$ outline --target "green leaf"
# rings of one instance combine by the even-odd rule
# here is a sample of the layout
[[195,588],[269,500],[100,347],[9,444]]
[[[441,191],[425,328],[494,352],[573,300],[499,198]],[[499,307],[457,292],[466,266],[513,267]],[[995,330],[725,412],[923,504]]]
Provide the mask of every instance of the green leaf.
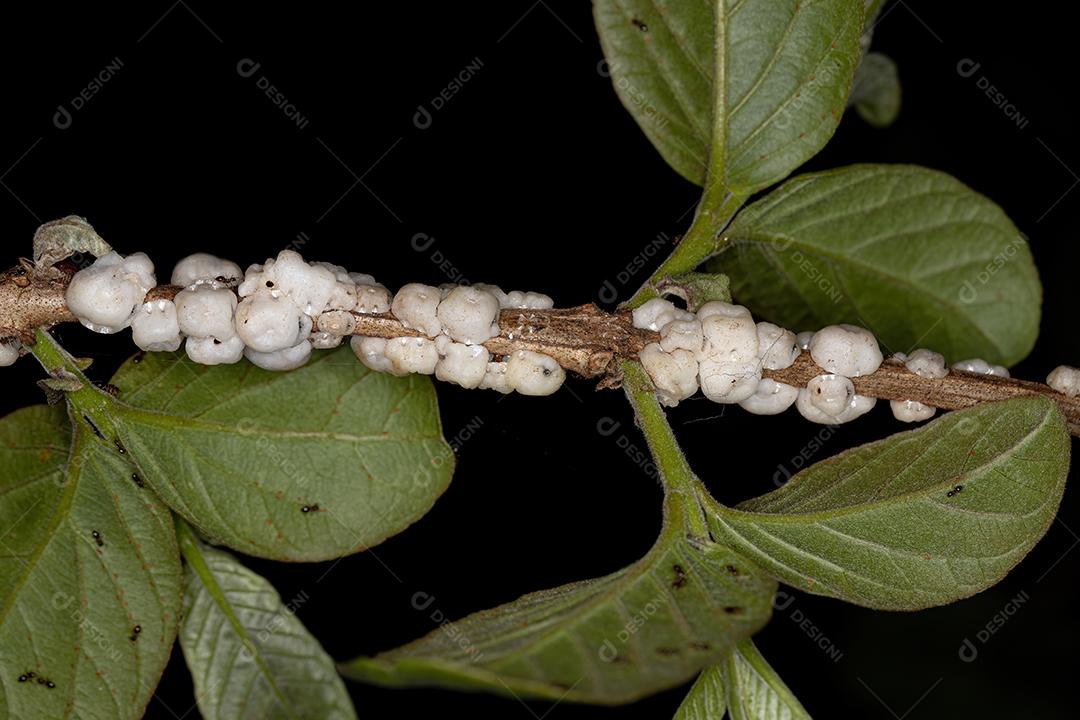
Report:
[[180,545],[186,560],[184,618],[180,631],[181,648],[192,674],[199,709],[206,720],[232,720],[236,718],[258,718],[262,720],[348,720],[357,718],[348,694],[332,660],[293,613],[308,599],[304,592],[286,604],[266,580],[238,562],[233,556],[199,542],[185,525],[180,527]]
[[882,128],[890,126],[898,117],[901,107],[901,86],[896,63],[886,55],[874,51],[865,55],[857,71],[849,101],[849,106],[853,106],[861,118],[874,127]]
[[703,670],[678,709],[673,720],[721,720],[724,716],[727,709],[725,684],[722,665],[713,665]]
[[740,644],[727,660],[726,666],[731,720],[811,720],[811,717],[749,639]]
[[688,536],[686,518],[676,517],[676,496],[670,496],[665,506],[665,527],[656,545],[641,561],[612,575],[527,595],[511,603],[464,618],[406,646],[369,658],[358,658],[341,667],[347,677],[388,686],[439,686],[457,689],[490,691],[517,696],[607,704],[625,703],[689,680],[703,667],[723,657],[738,642],[762,627],[770,616],[774,584],[740,556],[717,544]]
[[0,718],[140,718],[170,656],[180,610],[181,572],[171,513],[153,494],[133,481],[133,468],[111,443],[98,439],[86,422],[78,418],[73,432],[62,407],[35,406],[20,410],[0,420],[0,661]]
[[1027,242],[998,206],[946,174],[910,165],[857,165],[825,172],[798,176],[741,212],[726,232],[729,249],[709,263],[709,269],[729,274],[734,297],[764,318],[795,330],[814,329],[828,324],[851,323],[870,328],[890,351],[909,351],[918,345],[943,353],[950,362],[976,356],[1008,366],[1022,359],[1033,346],[1039,326],[1041,287]]
[[704,304],[714,301],[731,302],[730,279],[724,274],[690,272],[667,279],[659,285],[658,289],[662,295],[674,295],[685,300],[688,309],[695,312]]
[[1062,495],[1069,465],[1070,437],[1056,403],[1044,397],[1024,397],[950,413],[925,426],[849,450],[798,473],[783,488],[728,509],[701,492],[715,540],[726,543],[791,586],[875,609],[912,610],[945,604],[975,594],[997,583],[1031,550],[1053,521]]
[[245,553],[275,559],[305,561],[329,559],[368,548],[397,533],[426,513],[449,484],[455,459],[442,436],[435,394],[428,377],[397,378],[368,370],[345,348],[316,355],[305,367],[285,373],[264,371],[246,363],[210,367],[194,364],[181,355],[157,353],[126,363],[111,381],[122,390],[114,421],[121,439],[148,482],[174,510],[211,539]]
[[782,179],[822,148],[839,124],[858,59],[863,20],[863,0],[821,0],[811,3],[788,0],[724,0],[685,2],[666,0],[594,0],[594,18],[617,95],[667,162],[677,171],[695,184],[722,187],[735,194],[748,195]]

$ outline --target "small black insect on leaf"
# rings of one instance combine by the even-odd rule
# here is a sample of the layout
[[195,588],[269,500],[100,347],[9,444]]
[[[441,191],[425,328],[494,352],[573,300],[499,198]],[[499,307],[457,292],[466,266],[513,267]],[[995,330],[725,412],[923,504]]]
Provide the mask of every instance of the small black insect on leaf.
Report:
[[102,381],[94,381],[94,385],[99,389],[114,397],[118,396],[120,391],[118,387],[110,383]]
[[301,512],[306,514],[312,512],[319,512],[320,508],[319,504],[315,503],[310,505],[305,505],[301,507]]
[[114,443],[118,451],[122,455],[127,453],[125,448],[119,439],[115,439]]
[[29,678],[26,674],[21,674],[18,678],[18,682],[22,683],[26,682]]
[[45,684],[48,689],[54,689],[56,686],[54,682],[50,680],[47,680]]
[[631,22],[636,28],[642,32],[648,32],[648,26],[642,21],[635,17],[636,18],[631,18]]
[[672,583],[672,588],[679,589],[685,586],[687,582],[687,576],[686,572],[681,565],[675,564],[673,567],[674,575],[674,579]]
[[103,539],[100,533],[96,530],[92,530],[91,535],[98,547],[103,547],[104,543]]
[[146,351],[139,351],[132,357],[131,362],[134,364],[138,364],[142,361],[146,354]]
[[142,631],[141,625],[137,624],[133,628],[129,639],[131,642],[135,642]]
[[140,488],[145,488],[145,483],[140,477],[137,473],[132,473],[132,481]]

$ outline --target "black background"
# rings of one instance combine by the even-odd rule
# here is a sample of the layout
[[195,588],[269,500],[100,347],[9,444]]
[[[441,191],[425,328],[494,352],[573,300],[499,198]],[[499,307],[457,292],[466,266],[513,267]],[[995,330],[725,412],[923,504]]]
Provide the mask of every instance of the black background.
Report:
[[[165,2],[120,8],[40,3],[1,24],[5,117],[0,149],[0,221],[7,264],[26,254],[37,223],[72,213],[83,215],[121,252],[148,251],[164,277],[179,256],[207,249],[246,264],[267,257],[304,234],[304,255],[373,274],[387,285],[467,279],[547,292],[562,306],[594,301],[606,279],[626,298],[647,273],[620,282],[618,274],[660,236],[684,232],[698,192],[667,167],[624,111],[598,68],[601,57],[587,2],[289,4]],[[297,613],[335,658],[374,653],[433,630],[433,609],[454,618],[534,590],[613,571],[641,557],[658,530],[660,489],[618,440],[642,445],[621,396],[573,379],[554,397],[536,399],[438,387],[446,434],[461,441],[456,480],[429,516],[366,555],[313,566],[250,561],[289,599],[302,598]],[[977,4],[912,1],[888,5],[874,44],[898,60],[906,98],[900,121],[889,130],[873,130],[850,114],[810,169],[867,161],[918,163],[946,170],[999,202],[1031,240],[1046,290],[1042,334],[1034,353],[1013,372],[1036,380],[1061,361],[1077,363],[1074,213],[1080,152],[1074,139],[1072,25],[1021,12],[997,13]],[[1060,518],[1034,552],[1000,586],[956,605],[915,614],[876,613],[797,593],[757,638],[764,653],[817,718],[1072,717],[1072,651],[1080,635],[1070,591],[1079,562],[1075,493],[1069,493]],[[670,414],[692,463],[722,501],[732,501],[771,490],[776,476],[823,430],[797,417],[757,418],[696,398]],[[669,718],[686,690],[676,689],[622,709],[556,705],[432,690],[394,691],[349,684],[361,717],[414,716],[431,709],[478,718]],[[194,717],[190,680],[177,654],[150,706],[149,717]],[[132,350],[127,337],[98,338],[79,328],[62,328],[60,338],[76,353],[94,355],[101,379]],[[882,406],[869,417],[830,436],[815,460],[898,429]],[[41,373],[30,359],[3,371],[6,411],[40,399],[32,383]],[[479,68],[422,130],[412,118],[469,65]],[[985,75],[1027,121],[1019,128],[977,85]],[[300,128],[256,86],[264,75],[305,119]],[[1027,600],[984,644],[975,635],[1018,595]],[[71,102],[108,64],[120,67],[78,111]],[[798,624],[804,618],[836,648],[834,662]],[[414,609],[409,598],[421,590],[437,598],[426,613]],[[978,659],[965,664],[957,654],[966,637],[978,647]],[[956,64],[967,57],[981,64],[975,76],[961,77]],[[611,437],[596,431],[604,417],[622,423]],[[62,104],[71,112],[70,126],[58,128],[53,118]],[[251,78],[236,72],[244,58],[261,64]]]

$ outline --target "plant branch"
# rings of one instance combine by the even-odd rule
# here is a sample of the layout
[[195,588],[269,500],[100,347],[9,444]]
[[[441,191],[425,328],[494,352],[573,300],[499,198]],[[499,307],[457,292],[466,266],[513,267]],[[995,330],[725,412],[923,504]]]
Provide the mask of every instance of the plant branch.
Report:
[[[1037,382],[951,370],[946,377],[938,379],[922,377],[911,372],[899,361],[887,359],[875,373],[851,379],[857,394],[887,400],[912,400],[944,410],[956,410],[971,407],[980,403],[1006,400],[1022,396],[1041,395],[1055,400],[1065,416],[1071,434],[1080,437],[1080,397],[1069,397]],[[804,387],[810,379],[825,372],[813,362],[808,353],[804,351],[791,367],[781,370],[764,370],[763,376],[797,387]]]
[[723,249],[724,243],[721,233],[744,203],[746,196],[727,191],[722,185],[717,184],[712,190],[708,189],[702,200],[690,229],[669,256],[624,306],[630,308],[637,307],[648,300],[659,296],[659,289],[667,279],[692,272],[703,262]]
[[[644,345],[660,340],[657,332],[634,328],[629,310],[608,313],[591,304],[572,308],[541,310],[504,309],[500,314],[500,334],[483,344],[494,355],[508,355],[521,349],[551,355],[563,368],[584,377],[601,379],[600,387],[618,387],[622,379],[622,360],[636,360]],[[954,371],[942,379],[923,378],[908,371],[901,363],[887,360],[875,373],[852,380],[858,394],[888,400],[912,400],[946,410],[962,409],[981,403],[1037,394],[1055,399],[1067,419],[1071,434],[1080,437],[1080,398],[1070,398],[1041,383]],[[64,292],[72,271],[65,271],[58,277],[35,277],[32,268],[20,266],[0,275],[0,335],[16,336],[32,346],[36,329],[76,320],[64,304]],[[421,332],[406,327],[391,314],[350,313],[351,334],[385,338],[423,336]],[[812,378],[824,373],[804,351],[792,366],[783,370],[765,370],[763,376],[801,388]],[[171,299],[183,288],[164,284],[149,291],[146,300]],[[341,322],[342,311],[333,311],[316,317],[313,328]]]

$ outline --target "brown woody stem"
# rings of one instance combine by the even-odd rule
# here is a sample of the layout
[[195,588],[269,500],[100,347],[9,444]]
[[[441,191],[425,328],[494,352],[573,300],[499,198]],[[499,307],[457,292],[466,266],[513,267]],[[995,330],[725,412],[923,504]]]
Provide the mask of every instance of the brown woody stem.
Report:
[[[601,387],[619,386],[620,360],[635,359],[646,344],[660,340],[658,333],[633,327],[630,311],[606,312],[589,303],[575,308],[540,310],[505,309],[500,313],[500,334],[483,344],[494,355],[507,355],[523,349],[550,355],[566,369],[586,378],[601,378]],[[981,403],[1033,395],[1047,396],[1056,401],[1067,419],[1071,434],[1080,436],[1080,398],[1070,398],[1041,383],[955,371],[940,379],[924,378],[908,371],[901,363],[888,360],[874,373],[852,379],[857,394],[888,400],[912,400],[946,410],[962,409]],[[36,329],[76,320],[64,303],[64,292],[74,269],[69,268],[44,276],[36,275],[28,263],[0,274],[0,336],[15,336],[30,344]],[[354,335],[388,338],[423,335],[407,327],[391,314],[352,314],[355,321]],[[764,371],[764,377],[803,388],[811,378],[824,373],[804,351],[790,368]],[[149,291],[146,300],[171,299],[183,288],[164,284]],[[315,319],[314,329],[318,330],[320,317]]]

